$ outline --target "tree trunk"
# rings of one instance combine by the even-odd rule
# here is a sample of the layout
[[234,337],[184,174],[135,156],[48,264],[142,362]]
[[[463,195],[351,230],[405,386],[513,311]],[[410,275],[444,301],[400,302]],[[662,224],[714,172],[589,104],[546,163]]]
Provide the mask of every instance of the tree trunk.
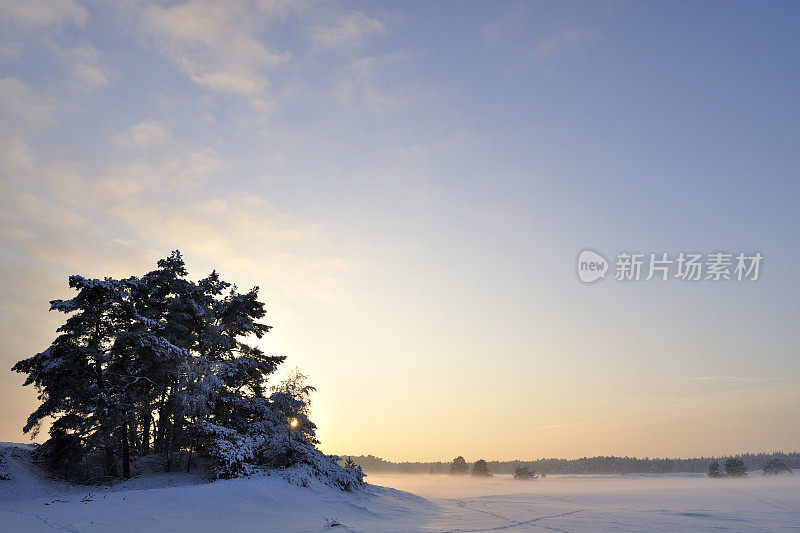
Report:
[[130,445],[133,455],[138,455],[141,448],[141,444],[139,440],[137,429],[137,424],[134,412],[132,409],[128,414],[128,430],[127,432]]
[[192,454],[194,446],[190,446],[189,451],[186,467],[186,472],[189,473],[190,471],[190,467],[192,459]]
[[158,452],[164,452],[164,442],[166,434],[167,417],[167,402],[166,400],[167,396],[166,391],[162,396],[161,404],[158,411],[158,417],[157,426],[155,429],[155,450]]
[[105,465],[105,475],[113,477],[118,477],[118,472],[116,466],[116,460],[113,446],[111,444],[109,436],[104,436]]
[[122,444],[122,460],[123,474],[124,478],[128,479],[131,477],[130,466],[130,450],[128,421],[126,419],[123,423],[121,434]]
[[150,442],[150,429],[152,421],[152,415],[149,410],[145,410],[141,415],[142,430],[141,449],[140,453],[143,457],[149,454]]

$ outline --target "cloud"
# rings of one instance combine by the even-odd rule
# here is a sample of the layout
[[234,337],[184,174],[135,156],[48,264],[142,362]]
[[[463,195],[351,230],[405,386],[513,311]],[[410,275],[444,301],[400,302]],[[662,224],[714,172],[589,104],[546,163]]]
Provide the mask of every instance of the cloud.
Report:
[[167,143],[170,139],[170,133],[163,123],[153,119],[150,119],[133,126],[126,131],[112,138],[112,142],[119,147],[128,148],[145,148],[161,146]]
[[0,171],[4,177],[16,177],[22,175],[29,174],[33,168],[33,156],[30,148],[24,139],[14,136],[7,136],[3,133],[0,133]]
[[481,36],[486,44],[513,52],[515,59],[523,66],[529,66],[539,63],[552,56],[575,49],[584,44],[597,38],[596,33],[574,25],[558,26],[540,29],[532,23],[528,4],[516,4],[506,9],[496,18],[481,28]]
[[85,41],[76,43],[76,31],[64,31],[66,27],[77,27],[79,32],[85,26],[89,17],[87,10],[73,0],[37,0],[15,1],[0,0],[0,56],[8,60],[18,60],[27,51],[35,54],[43,52],[50,55],[56,67],[64,71],[65,75],[58,78],[59,85],[58,90],[85,91],[108,85],[107,74],[101,64],[101,53],[94,47]]
[[324,26],[313,26],[310,30],[310,36],[316,49],[327,49],[362,46],[370,37],[387,33],[384,26],[379,20],[370,18],[362,12],[356,11],[339,17],[335,24]]
[[541,61],[553,55],[558,53],[575,49],[581,45],[597,38],[597,34],[578,27],[569,27],[551,33],[539,41],[528,56],[528,60],[534,63]]
[[108,85],[108,78],[101,61],[101,54],[96,48],[86,42],[76,46],[61,46],[50,42],[49,48],[56,61],[66,73],[66,82],[73,91],[93,90]]
[[526,25],[528,17],[528,9],[526,4],[517,4],[506,10],[497,18],[484,26],[481,30],[482,38],[488,43],[498,43],[507,39],[511,35],[517,32]]
[[1,0],[0,5],[0,23],[14,26],[23,29],[39,29],[63,26],[70,23],[79,26],[84,25],[88,17],[87,11],[77,3],[72,0]]
[[53,117],[55,110],[53,103],[40,92],[36,90],[18,78],[0,78],[0,123],[6,131],[10,129],[26,131],[37,130],[50,123]]
[[264,10],[254,10],[247,2],[233,1],[222,3],[205,0],[193,0],[169,7],[148,5],[139,13],[140,27],[150,44],[161,54],[174,62],[178,69],[195,83],[216,92],[245,96],[252,96],[262,92],[268,84],[268,70],[289,61],[290,53],[271,50],[259,40],[258,35],[270,21]]
[[394,85],[392,90],[387,89],[382,80],[383,71],[390,67],[396,67],[408,62],[408,58],[400,53],[381,56],[369,56],[356,59],[340,71],[339,76],[335,79],[332,91],[333,96],[341,106],[348,107],[361,106],[371,113],[380,114],[391,112],[417,99],[422,95],[420,86],[406,84],[401,86]]
[[[2,257],[17,258],[54,272],[62,272],[67,269],[87,269],[93,273],[110,257],[122,264],[130,260],[130,254],[163,253],[175,247],[200,254],[207,260],[245,254],[254,257],[295,244],[307,238],[309,224],[277,213],[275,209],[257,195],[235,191],[211,193],[208,185],[226,165],[207,148],[193,147],[178,155],[164,155],[149,159],[135,158],[126,162],[115,163],[94,173],[79,165],[62,162],[37,169],[33,183],[14,183],[0,201]],[[28,185],[35,185],[36,194],[27,193]],[[203,182],[207,187],[196,187]]]

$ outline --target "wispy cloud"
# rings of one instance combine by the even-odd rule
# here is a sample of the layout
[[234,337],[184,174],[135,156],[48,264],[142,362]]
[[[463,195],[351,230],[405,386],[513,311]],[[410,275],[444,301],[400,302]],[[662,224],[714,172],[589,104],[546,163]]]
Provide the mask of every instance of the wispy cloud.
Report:
[[54,116],[55,108],[53,101],[40,90],[34,88],[18,78],[10,77],[0,79],[0,118],[6,131],[11,129],[16,130],[28,131],[40,129],[51,122]]
[[374,114],[381,114],[391,112],[421,98],[424,92],[420,86],[413,84],[389,85],[385,80],[384,73],[387,68],[399,68],[410,63],[410,59],[405,54],[390,54],[381,56],[368,56],[355,59],[347,66],[342,69],[334,81],[332,93],[338,103],[344,107],[361,107]]
[[112,140],[115,145],[125,148],[145,148],[164,145],[170,140],[170,132],[162,122],[154,119],[150,119],[134,125],[126,131],[113,137]]
[[579,27],[568,27],[551,32],[537,42],[527,57],[530,62],[537,63],[556,54],[573,50],[597,38],[597,34]]
[[574,24],[541,26],[531,23],[535,20],[529,4],[515,4],[506,8],[494,19],[481,28],[481,36],[487,45],[495,48],[506,49],[513,53],[517,66],[528,67],[541,63],[546,60],[577,49],[599,37],[597,33]]
[[53,122],[55,117],[55,104],[47,97],[18,78],[0,78],[0,169],[5,180],[19,180],[28,177],[34,168],[34,154],[28,139]]
[[268,85],[270,69],[287,62],[291,54],[270,48],[259,37],[267,28],[275,11],[256,10],[249,2],[233,1],[222,3],[207,0],[194,0],[169,7],[148,5],[138,13],[140,28],[147,42],[158,52],[172,61],[180,71],[195,83],[212,91],[253,98],[258,97],[255,101],[264,102],[264,92]]
[[310,37],[315,47],[319,49],[326,49],[363,46],[371,37],[385,34],[386,30],[384,26],[379,20],[371,18],[362,12],[357,11],[346,14],[340,15],[334,24],[326,25],[315,25],[310,30]]
[[517,4],[506,9],[496,18],[481,28],[481,34],[484,40],[488,43],[499,43],[506,40],[525,27],[529,17],[529,9],[527,4]]
[[22,29],[37,29],[59,27],[68,24],[83,25],[88,17],[88,12],[78,3],[72,0],[27,0],[23,1],[3,0],[0,3],[0,23],[10,24]]
[[87,43],[83,43],[75,46],[61,46],[51,42],[49,48],[54,57],[66,74],[65,81],[73,91],[91,90],[107,86],[109,82],[107,72],[102,63],[100,52],[93,46]]

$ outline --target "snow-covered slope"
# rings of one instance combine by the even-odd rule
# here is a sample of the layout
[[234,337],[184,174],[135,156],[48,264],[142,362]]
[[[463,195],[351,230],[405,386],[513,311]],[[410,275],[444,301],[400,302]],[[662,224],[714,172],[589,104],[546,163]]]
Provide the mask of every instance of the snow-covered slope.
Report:
[[51,479],[29,461],[29,449],[18,447],[10,452],[9,468],[14,479],[0,482],[0,531],[33,533],[39,531],[167,531],[306,532],[321,531],[378,532],[557,531],[579,532],[634,531],[771,531],[800,531],[800,470],[793,475],[739,479],[711,479],[695,474],[648,476],[552,476],[534,481],[516,481],[506,475],[486,479],[425,475],[370,476],[371,485],[350,493],[310,480],[308,488],[289,483],[284,477],[302,477],[302,471],[289,471],[251,478],[209,482],[201,473],[156,473],[158,465],[139,465],[141,476],[109,487],[77,487]]
[[435,506],[423,498],[394,489],[369,485],[350,493],[310,480],[307,487],[289,483],[286,478],[304,477],[302,471],[287,470],[271,475],[261,475],[248,478],[208,482],[202,475],[179,473],[146,474],[122,483],[101,487],[77,486],[54,480],[30,461],[30,450],[20,447],[13,450],[10,466],[13,479],[0,482],[0,531],[24,532],[49,531],[171,531],[238,531],[280,532],[337,530],[344,531],[409,531],[421,528],[435,510]]

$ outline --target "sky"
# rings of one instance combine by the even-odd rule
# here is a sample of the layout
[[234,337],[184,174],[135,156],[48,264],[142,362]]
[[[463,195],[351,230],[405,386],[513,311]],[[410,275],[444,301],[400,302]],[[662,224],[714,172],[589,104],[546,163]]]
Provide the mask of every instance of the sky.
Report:
[[[286,370],[299,368],[317,389],[312,412],[326,453],[373,454],[391,460],[503,459],[605,455],[682,456],[800,449],[800,356],[800,245],[800,91],[800,4],[793,2],[334,2],[259,0],[153,2],[0,0],[0,441],[26,441],[20,427],[38,402],[11,365],[47,347],[65,316],[48,312],[48,300],[69,297],[66,276],[143,275],[172,250],[181,249],[194,280],[215,269],[240,287],[260,286],[273,330],[259,345],[270,353],[287,355]],[[758,281],[615,281],[613,260],[622,252],[762,253]],[[576,275],[576,257],[584,248],[600,251],[612,264],[607,278],[587,286]]]

